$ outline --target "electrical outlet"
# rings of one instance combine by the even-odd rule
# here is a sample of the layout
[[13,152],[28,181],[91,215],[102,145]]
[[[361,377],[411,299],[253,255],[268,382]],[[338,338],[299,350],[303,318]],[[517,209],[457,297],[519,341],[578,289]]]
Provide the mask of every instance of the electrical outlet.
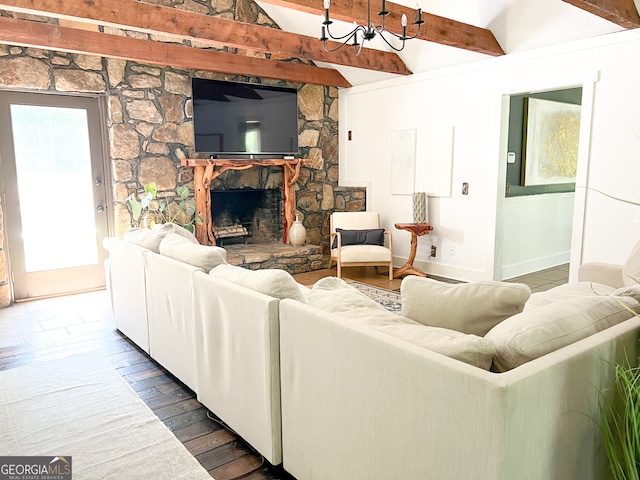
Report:
[[433,245],[431,247],[431,254],[430,256],[432,257],[436,257],[436,247],[437,246]]
[[451,255],[455,255],[455,245],[450,245],[449,248],[449,254]]

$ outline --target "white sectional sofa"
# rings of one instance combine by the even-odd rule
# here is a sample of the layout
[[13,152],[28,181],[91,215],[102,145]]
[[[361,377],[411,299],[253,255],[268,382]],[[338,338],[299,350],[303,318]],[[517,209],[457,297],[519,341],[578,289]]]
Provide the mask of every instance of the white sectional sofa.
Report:
[[[448,331],[441,325],[429,328],[414,319],[393,317],[328,278],[314,285],[307,304],[285,300],[280,303],[281,388],[284,468],[300,480],[322,479],[379,480],[398,479],[473,480],[593,480],[606,478],[606,461],[600,445],[598,408],[601,392],[606,396],[613,377],[612,362],[638,361],[640,320],[621,304],[637,310],[639,305],[635,299],[604,285],[574,284],[533,295],[532,304],[520,313],[509,314],[509,301],[500,304],[499,295],[469,283],[461,287],[472,291],[467,302],[462,295],[450,294],[444,310],[454,305],[462,314],[438,318],[433,290],[449,289],[417,277],[406,277],[402,286],[403,311],[418,317],[429,307],[431,318],[459,325],[458,319],[489,308],[505,316],[484,337]],[[516,292],[511,298],[521,302],[522,292]],[[405,308],[408,301],[419,308]]]
[[110,239],[109,283],[116,327],[198,394],[196,398],[275,465],[280,464],[299,480],[452,479],[509,480],[593,480],[605,478],[606,465],[597,424],[599,401],[610,394],[614,362],[639,363],[640,319],[633,314],[639,307],[640,286],[594,284],[598,268],[589,266],[589,280],[531,295],[527,286],[490,281],[451,285],[417,277],[406,277],[402,284],[403,315],[392,314],[341,280],[331,277],[317,282],[311,290],[297,284],[289,274],[281,270],[250,271],[226,264],[224,249],[201,246],[178,226],[158,226],[155,231],[132,231],[125,240]]
[[[189,232],[173,224],[157,225],[153,230],[134,230],[125,235],[125,239],[110,238],[107,244],[110,254],[107,268],[115,326],[153,358],[196,393],[198,400],[240,435],[274,465],[282,463],[279,368],[279,294],[304,300],[305,287],[298,285],[288,273],[281,270],[252,272],[225,264],[226,252],[222,248],[201,246]],[[243,282],[255,288],[244,287]]]

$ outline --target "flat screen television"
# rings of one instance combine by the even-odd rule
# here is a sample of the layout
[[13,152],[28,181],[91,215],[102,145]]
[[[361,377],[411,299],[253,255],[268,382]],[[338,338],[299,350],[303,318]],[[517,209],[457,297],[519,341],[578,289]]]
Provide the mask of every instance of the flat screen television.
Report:
[[194,78],[192,82],[193,94],[193,112],[195,139],[195,151],[230,158],[238,156],[298,155],[298,116],[297,89],[284,87]]

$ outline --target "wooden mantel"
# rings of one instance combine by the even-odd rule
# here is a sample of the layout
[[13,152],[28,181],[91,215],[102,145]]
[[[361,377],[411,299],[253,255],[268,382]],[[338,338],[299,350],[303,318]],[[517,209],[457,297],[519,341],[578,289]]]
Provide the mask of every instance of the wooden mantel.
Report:
[[288,231],[295,218],[296,199],[294,186],[299,176],[301,165],[311,165],[311,160],[307,159],[194,159],[186,158],[181,160],[181,166],[194,167],[194,194],[196,205],[196,217],[203,220],[199,225],[197,221],[195,227],[197,240],[203,245],[216,245],[216,240],[212,228],[213,224],[211,213],[211,196],[210,185],[213,180],[226,171],[231,170],[243,170],[259,166],[283,166],[283,243],[288,243]]

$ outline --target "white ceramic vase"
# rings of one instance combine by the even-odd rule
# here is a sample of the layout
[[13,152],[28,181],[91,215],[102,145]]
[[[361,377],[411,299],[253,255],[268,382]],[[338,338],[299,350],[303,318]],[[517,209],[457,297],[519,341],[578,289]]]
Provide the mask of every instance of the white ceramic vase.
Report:
[[289,238],[290,244],[297,247],[305,244],[306,238],[306,230],[299,218],[299,215],[296,215],[296,219],[291,226],[289,230]]

